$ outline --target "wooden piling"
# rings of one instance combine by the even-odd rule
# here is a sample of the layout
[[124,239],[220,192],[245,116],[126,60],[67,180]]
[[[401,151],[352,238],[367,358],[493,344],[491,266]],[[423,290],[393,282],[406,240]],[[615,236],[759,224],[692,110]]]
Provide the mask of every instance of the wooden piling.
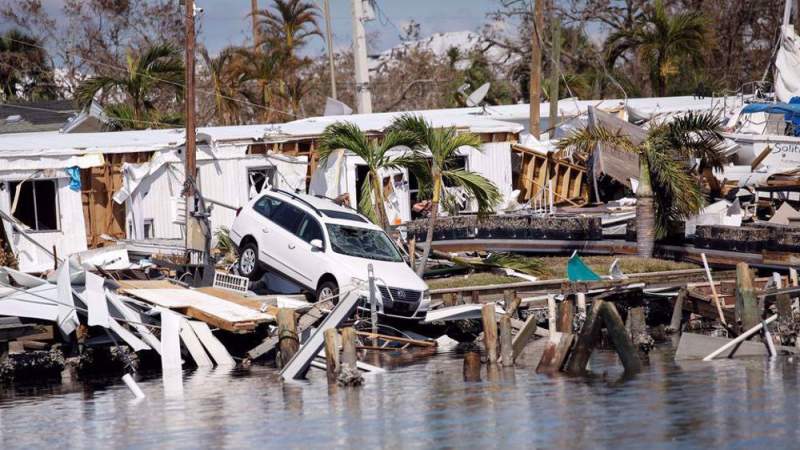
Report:
[[279,308],[276,317],[278,328],[279,346],[278,344],[279,358],[279,364],[281,367],[290,361],[299,348],[299,340],[297,334],[297,330],[294,310],[286,308]]
[[738,332],[750,329],[757,325],[761,322],[760,314],[758,308],[758,301],[754,290],[752,273],[747,263],[741,262],[736,267],[737,276],[736,287],[736,316],[741,325]]
[[448,307],[455,306],[457,301],[456,296],[454,293],[447,293],[442,296],[443,305],[444,307]]
[[577,338],[577,342],[573,351],[571,357],[566,366],[566,372],[572,375],[580,375],[584,373],[592,352],[601,335],[602,321],[598,314],[599,310],[605,302],[597,298],[593,303],[591,309],[587,312],[587,316]]
[[614,304],[610,302],[604,302],[598,313],[602,319],[608,333],[609,338],[613,344],[615,349],[619,356],[625,369],[626,374],[638,373],[641,369],[641,362],[639,358],[635,347]]
[[688,290],[682,287],[679,291],[674,303],[672,315],[670,325],[667,331],[671,333],[680,333],[682,329],[683,309],[683,305],[686,298],[688,294]]
[[480,353],[474,347],[467,350],[464,354],[463,375],[464,381],[468,382],[481,381],[481,368]]
[[498,337],[497,322],[494,303],[489,303],[484,305],[483,306],[481,312],[484,334],[484,340],[488,364],[496,364],[498,359],[497,350],[497,341]]
[[568,295],[563,301],[558,304],[558,309],[556,327],[557,331],[567,333],[571,333],[572,331],[574,315],[574,299],[572,295]]
[[410,267],[413,269],[411,270],[416,269],[416,241],[415,237],[411,237],[409,240],[408,248],[409,254],[409,261]]
[[501,357],[503,366],[513,366],[514,362],[512,342],[511,326],[511,318],[507,316],[502,316],[499,323],[500,341]]
[[628,314],[627,326],[630,338],[638,352],[640,360],[644,363],[649,362],[649,352],[652,348],[654,344],[654,340],[647,332],[645,313],[643,306],[637,306],[629,309]]
[[792,286],[795,287],[800,287],[800,279],[799,279],[797,270],[794,268],[790,268],[789,271],[789,280]]
[[363,383],[363,378],[357,367],[357,342],[355,330],[351,327],[341,329],[342,347],[341,361],[338,379],[339,384],[346,386],[357,386]]
[[337,344],[338,330],[333,328],[324,331],[324,345],[326,361],[326,366],[327,378],[329,383],[336,383],[339,370],[339,349]]

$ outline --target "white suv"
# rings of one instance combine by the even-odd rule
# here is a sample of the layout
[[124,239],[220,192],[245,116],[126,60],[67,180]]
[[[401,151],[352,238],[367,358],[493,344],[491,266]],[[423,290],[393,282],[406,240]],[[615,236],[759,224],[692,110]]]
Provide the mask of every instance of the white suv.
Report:
[[269,190],[257,196],[238,212],[230,231],[230,236],[239,249],[239,273],[253,280],[259,279],[264,268],[289,278],[315,294],[317,299],[335,295],[340,290],[357,289],[363,300],[362,307],[368,307],[368,265],[372,264],[376,281],[376,295],[379,313],[386,316],[417,319],[424,318],[431,302],[427,286],[407,265],[398,249],[383,230],[355,211],[338,205],[326,198],[275,190]]

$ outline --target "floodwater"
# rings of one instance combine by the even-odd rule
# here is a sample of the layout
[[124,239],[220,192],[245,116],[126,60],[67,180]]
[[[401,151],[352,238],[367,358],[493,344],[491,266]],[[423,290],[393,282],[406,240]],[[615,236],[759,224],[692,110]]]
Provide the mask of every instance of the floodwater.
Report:
[[322,372],[314,369],[309,383],[281,383],[274,369],[256,366],[248,371],[185,372],[182,384],[151,378],[138,382],[148,397],[138,402],[119,380],[31,387],[17,386],[0,392],[0,449],[77,448],[359,448],[797,448],[800,436],[798,424],[800,359],[787,357],[675,364],[669,344],[656,348],[645,371],[631,379],[620,380],[621,368],[613,352],[596,352],[591,362],[594,378],[535,375],[533,356],[514,369],[483,370],[481,382],[463,382],[461,355],[456,351],[442,351],[432,358],[394,358],[403,362],[384,374],[367,376],[363,388],[328,388]]

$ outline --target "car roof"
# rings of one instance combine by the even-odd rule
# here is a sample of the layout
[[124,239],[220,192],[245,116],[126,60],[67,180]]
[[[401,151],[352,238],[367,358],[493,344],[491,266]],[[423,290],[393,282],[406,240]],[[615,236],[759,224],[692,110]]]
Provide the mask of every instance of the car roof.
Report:
[[290,202],[294,205],[299,207],[307,212],[319,217],[319,211],[329,211],[345,215],[358,217],[361,220],[355,220],[338,217],[332,217],[328,214],[322,213],[324,222],[352,226],[358,226],[366,228],[373,228],[378,227],[370,221],[356,210],[348,207],[342,206],[325,197],[312,195],[301,193],[294,193],[282,190],[271,190],[266,192],[262,192]]

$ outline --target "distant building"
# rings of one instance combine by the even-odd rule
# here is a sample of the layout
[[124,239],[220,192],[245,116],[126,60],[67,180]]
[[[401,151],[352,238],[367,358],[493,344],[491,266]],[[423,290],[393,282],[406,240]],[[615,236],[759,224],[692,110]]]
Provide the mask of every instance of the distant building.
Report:
[[45,131],[59,131],[68,120],[80,111],[71,100],[49,100],[44,101],[9,104],[10,103],[0,103],[0,134]]

